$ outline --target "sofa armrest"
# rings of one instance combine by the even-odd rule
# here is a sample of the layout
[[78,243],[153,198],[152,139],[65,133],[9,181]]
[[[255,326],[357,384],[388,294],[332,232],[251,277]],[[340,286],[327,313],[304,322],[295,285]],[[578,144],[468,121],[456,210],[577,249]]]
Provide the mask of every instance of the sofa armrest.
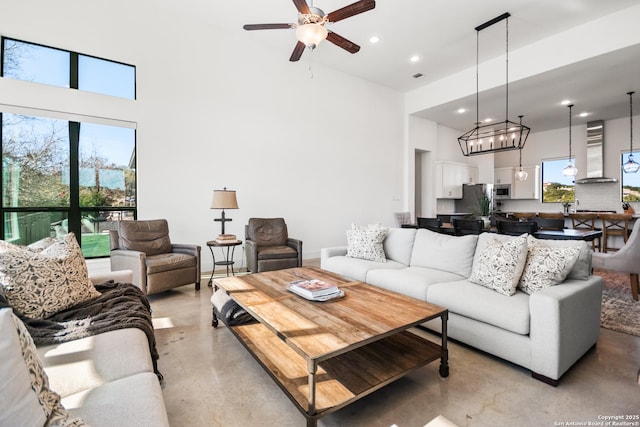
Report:
[[297,251],[298,257],[298,267],[302,266],[302,247],[303,243],[301,240],[292,238],[288,238],[287,241],[287,246]]
[[246,256],[247,268],[249,272],[256,273],[257,271],[257,246],[258,246],[256,242],[246,238],[245,242]]
[[337,247],[321,248],[321,260],[336,256],[345,256],[347,253],[347,246],[339,246]]
[[196,285],[198,289],[200,281],[201,275],[201,246],[192,244],[172,244],[172,252],[185,254],[195,256],[197,260]]
[[532,372],[557,380],[565,372],[590,348],[597,343],[600,331],[600,324],[602,293],[602,278],[598,276],[591,276],[586,280],[567,280],[559,285],[550,287],[532,294],[529,301],[531,319],[530,334],[532,345]]
[[110,263],[112,271],[128,270],[132,270],[132,283],[137,286],[146,294],[146,254],[143,252],[131,250],[119,249],[110,251]]
[[120,270],[118,271],[114,271],[96,274],[90,274],[89,278],[94,285],[102,283],[111,280],[118,283],[132,283],[133,277],[133,272],[130,270]]

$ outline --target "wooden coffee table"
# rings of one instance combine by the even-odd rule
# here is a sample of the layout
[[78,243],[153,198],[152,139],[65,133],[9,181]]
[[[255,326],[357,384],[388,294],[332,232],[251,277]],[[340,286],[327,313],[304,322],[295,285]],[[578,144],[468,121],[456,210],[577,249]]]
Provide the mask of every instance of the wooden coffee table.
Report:
[[[258,323],[229,327],[234,334],[270,375],[306,418],[308,426],[315,426],[318,418],[333,412],[435,360],[440,359],[439,375],[448,377],[447,323],[448,311],[444,308],[357,281],[350,281],[322,269],[304,267],[219,279],[215,279],[215,285],[226,290],[231,297],[257,319]],[[324,302],[308,301],[286,290],[287,283],[301,278],[310,279],[317,278],[337,285],[345,292],[345,297]],[[407,330],[439,316],[442,322],[442,333],[440,346]]]

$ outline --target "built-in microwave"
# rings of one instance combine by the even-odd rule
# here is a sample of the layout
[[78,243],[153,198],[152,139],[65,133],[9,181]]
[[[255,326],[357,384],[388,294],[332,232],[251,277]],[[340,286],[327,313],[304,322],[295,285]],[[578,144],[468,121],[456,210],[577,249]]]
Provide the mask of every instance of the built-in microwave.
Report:
[[497,184],[495,185],[494,186],[494,199],[497,200],[510,199],[511,197],[511,184]]

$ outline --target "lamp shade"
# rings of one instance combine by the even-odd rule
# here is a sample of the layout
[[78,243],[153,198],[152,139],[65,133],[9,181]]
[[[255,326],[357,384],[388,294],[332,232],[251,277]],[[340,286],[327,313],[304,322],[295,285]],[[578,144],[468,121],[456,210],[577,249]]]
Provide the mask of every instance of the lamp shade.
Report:
[[315,48],[323,40],[327,37],[328,33],[327,29],[323,25],[316,23],[310,23],[301,25],[297,28],[296,32],[296,36],[298,40],[308,47]]
[[236,197],[236,190],[228,190],[225,188],[222,190],[214,190],[213,199],[211,206],[211,209],[238,209],[238,205]]

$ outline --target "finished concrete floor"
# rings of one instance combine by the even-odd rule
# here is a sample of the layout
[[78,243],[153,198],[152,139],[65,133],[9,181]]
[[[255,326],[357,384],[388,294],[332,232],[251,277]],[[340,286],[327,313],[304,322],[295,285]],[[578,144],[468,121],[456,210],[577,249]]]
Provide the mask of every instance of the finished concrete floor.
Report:
[[[638,381],[640,366],[640,338],[603,329],[597,347],[589,352],[564,375],[559,386],[555,388],[532,379],[529,371],[455,342],[450,342],[449,353],[450,377],[442,380],[438,374],[438,363],[434,362],[350,405],[319,420],[318,426],[419,427],[441,414],[459,426],[531,426],[594,425],[608,416],[629,416],[634,423],[616,425],[640,425],[640,385]],[[211,290],[204,279],[202,289],[196,292],[193,285],[150,296],[159,354],[159,369],[164,375],[163,392],[171,426],[178,427],[234,427],[305,426],[305,419],[270,377],[221,322],[217,330],[211,327]],[[439,337],[424,333],[436,342]]]

